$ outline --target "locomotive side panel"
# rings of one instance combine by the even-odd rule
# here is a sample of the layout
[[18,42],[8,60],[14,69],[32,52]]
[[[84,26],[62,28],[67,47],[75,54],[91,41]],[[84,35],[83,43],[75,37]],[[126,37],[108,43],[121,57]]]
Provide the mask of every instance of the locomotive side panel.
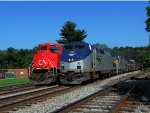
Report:
[[100,49],[100,51],[99,49],[96,53],[96,71],[100,71],[102,75],[103,74],[109,73],[115,69],[113,65],[114,59],[108,51],[105,51]]

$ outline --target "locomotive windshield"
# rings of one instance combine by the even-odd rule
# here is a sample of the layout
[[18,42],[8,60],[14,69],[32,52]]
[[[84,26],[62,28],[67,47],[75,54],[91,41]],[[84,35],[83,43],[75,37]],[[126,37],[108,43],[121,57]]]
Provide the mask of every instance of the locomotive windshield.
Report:
[[51,53],[58,53],[56,52],[60,50],[60,48],[55,46],[54,46],[50,46],[50,49]]
[[76,45],[75,48],[76,49],[80,50],[85,48],[85,45]]
[[73,46],[65,46],[64,45],[63,50],[71,50],[69,51],[77,50],[81,50],[85,48],[85,45],[77,45]]
[[43,46],[38,49],[40,50],[47,50],[47,46]]
[[72,51],[73,50],[73,46],[65,46],[64,45],[63,50],[71,50]]

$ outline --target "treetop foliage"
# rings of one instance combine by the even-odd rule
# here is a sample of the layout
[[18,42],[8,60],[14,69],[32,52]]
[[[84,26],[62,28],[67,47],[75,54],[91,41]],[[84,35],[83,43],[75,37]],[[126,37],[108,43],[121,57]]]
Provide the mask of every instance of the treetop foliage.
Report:
[[147,19],[145,22],[146,24],[146,28],[145,28],[147,32],[150,32],[150,3],[149,1],[149,6],[146,7],[146,11]]
[[33,58],[33,54],[35,54],[37,50],[37,47],[33,47],[35,48],[29,50],[27,49],[21,49],[17,50],[19,49],[15,49],[12,47],[10,47],[6,50],[0,50],[0,62],[1,66],[0,64],[0,69],[11,69],[24,68],[28,68],[30,63],[32,62]]
[[80,41],[80,42],[84,40],[84,37],[85,39],[87,35],[85,30],[76,29],[76,25],[77,27],[76,23],[69,21],[68,21],[63,24],[65,25],[63,25],[61,30],[59,31],[61,32],[60,35],[62,39],[56,40],[58,43],[63,44],[70,42],[75,42]]

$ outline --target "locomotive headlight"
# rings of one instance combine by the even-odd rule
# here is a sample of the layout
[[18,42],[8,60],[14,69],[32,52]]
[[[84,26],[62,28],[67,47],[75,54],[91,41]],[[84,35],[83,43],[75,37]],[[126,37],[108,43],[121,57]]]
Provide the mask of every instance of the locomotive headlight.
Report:
[[74,59],[73,58],[69,58],[68,61],[73,61]]
[[78,62],[77,61],[77,65],[80,65],[82,63]]

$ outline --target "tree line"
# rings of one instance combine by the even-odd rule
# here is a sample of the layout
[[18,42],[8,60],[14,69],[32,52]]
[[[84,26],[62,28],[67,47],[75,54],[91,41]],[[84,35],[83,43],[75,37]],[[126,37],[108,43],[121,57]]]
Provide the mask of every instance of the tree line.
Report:
[[35,54],[37,50],[37,47],[35,47],[32,49],[16,49],[12,47],[8,47],[10,48],[7,48],[7,50],[0,50],[0,69],[11,69],[24,68],[28,68],[30,64],[31,63],[33,58],[33,54]]
[[[28,68],[31,63],[33,59],[33,55],[36,53],[37,49],[37,47],[35,47],[32,49],[16,49],[11,47],[6,50],[1,50],[0,53],[0,69],[11,69],[24,68]],[[150,67],[150,47],[114,47],[113,49],[109,48],[108,47],[107,45],[103,44],[99,44],[101,47],[102,48],[106,50],[111,51],[112,53],[120,55],[128,60],[131,59],[133,59],[137,62],[135,63],[139,63],[143,64],[144,68]]]

